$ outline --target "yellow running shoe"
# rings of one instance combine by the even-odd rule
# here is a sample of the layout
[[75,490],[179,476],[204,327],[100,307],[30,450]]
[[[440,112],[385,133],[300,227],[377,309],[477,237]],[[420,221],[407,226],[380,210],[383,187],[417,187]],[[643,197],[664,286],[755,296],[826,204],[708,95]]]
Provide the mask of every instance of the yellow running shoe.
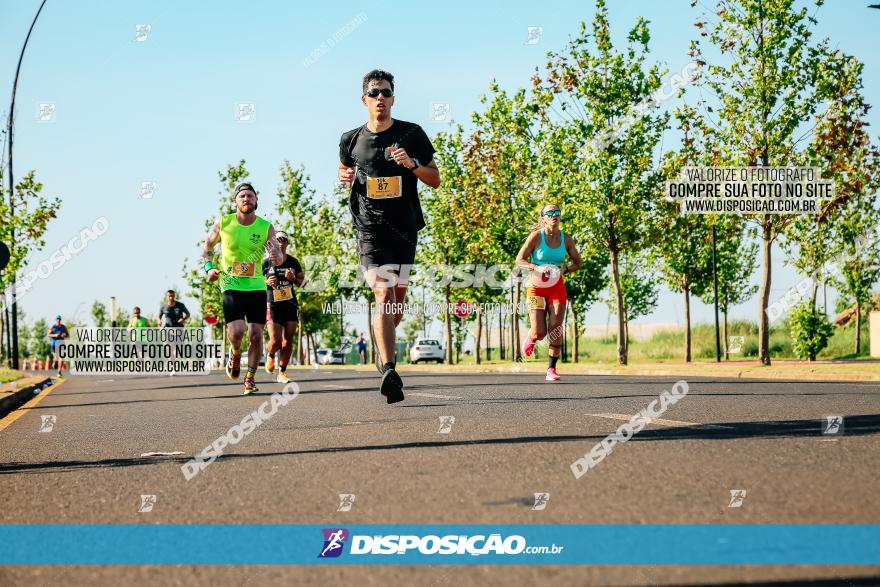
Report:
[[276,378],[276,382],[279,383],[285,384],[290,383],[290,380],[288,376],[285,371],[279,371],[279,372]]
[[233,380],[238,380],[240,376],[240,372],[241,354],[236,355],[231,353],[227,362],[225,371],[228,377]]

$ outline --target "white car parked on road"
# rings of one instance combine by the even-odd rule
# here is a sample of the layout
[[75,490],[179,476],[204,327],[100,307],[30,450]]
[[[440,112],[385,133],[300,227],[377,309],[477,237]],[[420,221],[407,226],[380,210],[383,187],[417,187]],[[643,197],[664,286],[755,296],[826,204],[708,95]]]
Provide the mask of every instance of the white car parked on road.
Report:
[[435,361],[438,363],[443,363],[445,359],[445,354],[443,349],[438,340],[434,339],[417,339],[410,351],[410,359],[411,363],[416,364],[422,361]]

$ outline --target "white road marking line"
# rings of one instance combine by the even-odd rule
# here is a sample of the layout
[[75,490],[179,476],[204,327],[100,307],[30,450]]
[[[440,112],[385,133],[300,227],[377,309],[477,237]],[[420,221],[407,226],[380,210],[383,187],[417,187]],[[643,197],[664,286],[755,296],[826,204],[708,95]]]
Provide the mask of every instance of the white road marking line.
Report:
[[450,396],[438,394],[425,393],[419,392],[413,392],[411,393],[406,393],[407,396],[424,397],[428,398],[443,399],[463,399],[462,397],[456,396]]
[[348,386],[333,384],[328,384],[324,383],[326,384],[322,384],[322,387],[341,388],[345,388]]
[[[732,426],[728,426],[709,424],[704,424],[657,418],[651,420],[650,424],[655,424],[663,426],[676,427],[688,427],[699,426],[711,429],[732,429]],[[629,421],[633,416],[631,415],[607,413],[601,413],[599,414],[586,414],[589,416],[599,417],[625,421]]]
[[112,379],[107,379],[103,380],[99,380],[98,382],[113,382],[116,380]]

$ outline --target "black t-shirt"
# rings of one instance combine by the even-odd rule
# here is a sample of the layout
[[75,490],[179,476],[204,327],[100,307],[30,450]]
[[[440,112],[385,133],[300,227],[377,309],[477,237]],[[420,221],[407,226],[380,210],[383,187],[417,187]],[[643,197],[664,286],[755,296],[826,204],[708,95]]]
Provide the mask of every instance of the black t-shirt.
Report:
[[160,309],[159,316],[160,320],[164,319],[163,326],[170,327],[182,327],[183,325],[179,323],[179,320],[184,317],[184,314],[189,315],[189,312],[184,304],[177,300],[173,306],[163,304]]
[[[340,140],[340,162],[348,166],[357,166],[357,172],[351,188],[349,203],[354,227],[361,232],[399,236],[415,241],[417,233],[426,225],[418,197],[418,179],[413,171],[386,158],[386,149],[394,145],[404,148],[410,157],[418,160],[420,165],[427,165],[432,161],[435,150],[424,130],[417,124],[395,119],[390,128],[378,133],[371,132],[365,124],[343,134]],[[368,178],[392,178],[400,176],[400,197],[368,198]],[[374,188],[388,185],[381,181],[373,183]]]
[[[285,277],[286,269],[291,268],[295,274],[303,271],[301,264],[295,257],[287,254],[285,260],[278,266],[273,265],[271,259],[265,258],[262,264],[262,271],[265,278],[271,277],[273,275],[278,278],[278,285],[275,289],[267,285],[267,301],[273,303],[283,303],[287,302],[296,303],[296,296],[294,291],[292,282]],[[291,296],[290,300],[275,302],[272,290],[290,286]]]

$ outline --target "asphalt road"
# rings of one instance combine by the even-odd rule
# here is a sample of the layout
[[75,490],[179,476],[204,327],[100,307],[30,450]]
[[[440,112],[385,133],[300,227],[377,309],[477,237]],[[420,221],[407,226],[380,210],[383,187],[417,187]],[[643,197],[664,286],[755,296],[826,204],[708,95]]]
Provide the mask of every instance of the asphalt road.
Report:
[[[240,385],[221,376],[132,378],[71,377],[26,411],[0,432],[1,523],[168,523],[243,524],[483,523],[487,524],[880,523],[880,383],[690,379],[688,396],[579,480],[573,477],[569,464],[671,386],[674,378],[570,376],[552,384],[533,374],[404,373],[407,401],[389,406],[377,392],[377,373],[339,369],[290,371],[302,393],[189,482],[179,467],[282,387],[259,373],[260,394],[242,397]],[[308,566],[180,566],[42,567],[0,566],[1,585],[66,584],[260,585],[264,584],[465,585],[663,585],[752,583],[837,585],[880,584],[880,567],[482,566]],[[833,438],[820,434],[820,420],[831,414],[845,415],[844,434]],[[551,494],[546,510],[532,510],[535,492]],[[339,493],[356,495],[351,511],[339,512]],[[747,490],[741,507],[730,507],[732,489]],[[143,494],[157,496],[151,512],[140,512]],[[440,433],[440,418],[455,417],[449,433]],[[40,432],[45,416],[54,416],[51,432]],[[147,452],[177,452],[184,456],[141,456]]]

